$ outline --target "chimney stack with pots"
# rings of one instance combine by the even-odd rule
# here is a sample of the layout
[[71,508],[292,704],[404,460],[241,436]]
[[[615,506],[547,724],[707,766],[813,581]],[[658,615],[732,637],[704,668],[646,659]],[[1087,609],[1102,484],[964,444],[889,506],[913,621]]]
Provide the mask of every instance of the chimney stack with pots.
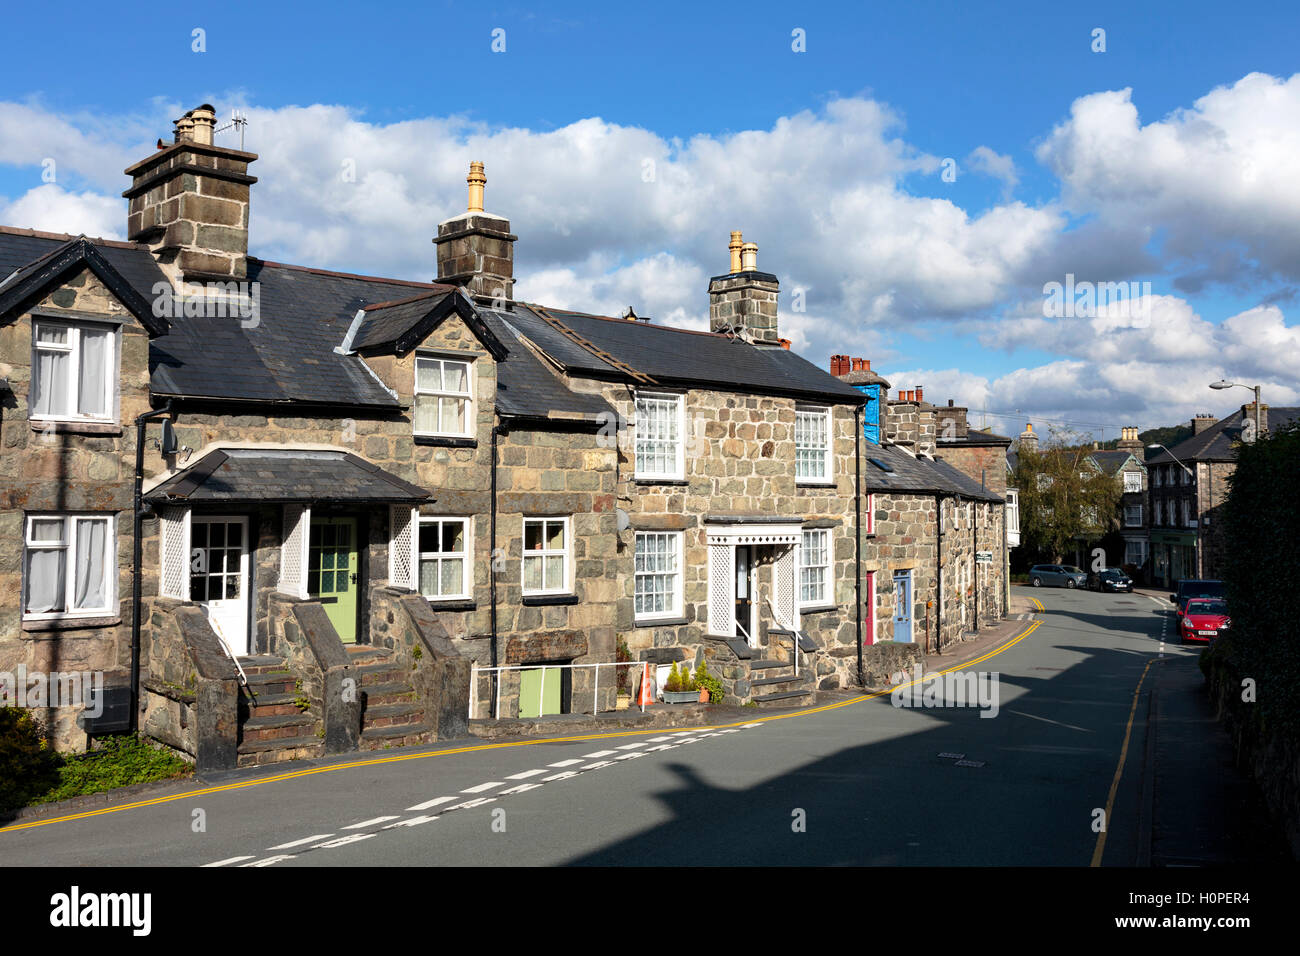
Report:
[[442,221],[438,227],[438,235],[433,241],[437,248],[437,282],[461,286],[474,298],[503,304],[513,300],[513,246],[517,236],[510,232],[510,220],[484,212],[484,197],[486,181],[484,162],[473,161],[467,179],[468,199],[466,212]]
[[1024,451],[1036,452],[1038,448],[1038,436],[1035,434],[1032,423],[1027,423],[1025,430],[1018,437],[1018,446],[1019,450]]
[[129,200],[127,239],[146,243],[172,284],[188,282],[236,281],[246,279],[250,206],[250,188],[257,178],[247,174],[249,164],[258,158],[255,154],[213,145],[216,114],[212,106],[203,104],[175,121],[174,142],[125,170],[133,185],[122,194]]
[[779,282],[775,275],[757,271],[757,244],[744,242],[741,231],[732,231],[729,248],[731,273],[711,278],[709,286],[710,308],[710,330],[714,332],[731,332],[758,346],[781,347],[778,329],[778,308]]

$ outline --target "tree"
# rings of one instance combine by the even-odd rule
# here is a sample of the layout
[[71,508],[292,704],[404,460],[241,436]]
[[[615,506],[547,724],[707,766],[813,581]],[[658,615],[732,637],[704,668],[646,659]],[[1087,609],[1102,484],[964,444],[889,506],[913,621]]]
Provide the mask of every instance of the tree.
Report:
[[1107,532],[1120,500],[1120,485],[1090,462],[1091,442],[1068,430],[1052,428],[1049,440],[1041,450],[1019,449],[1014,479],[1020,498],[1021,541],[1029,549],[1049,557],[1052,562],[1059,563],[1073,540],[1080,538],[1095,540]]

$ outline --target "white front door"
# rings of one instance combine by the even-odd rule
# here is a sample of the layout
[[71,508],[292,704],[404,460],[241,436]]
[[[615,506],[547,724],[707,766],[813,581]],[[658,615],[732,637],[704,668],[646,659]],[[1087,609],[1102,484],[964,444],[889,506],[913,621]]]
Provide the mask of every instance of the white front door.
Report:
[[249,554],[248,537],[248,518],[240,516],[207,516],[193,515],[191,521],[190,598],[202,607],[213,628],[235,655],[249,653],[249,640],[247,587]]

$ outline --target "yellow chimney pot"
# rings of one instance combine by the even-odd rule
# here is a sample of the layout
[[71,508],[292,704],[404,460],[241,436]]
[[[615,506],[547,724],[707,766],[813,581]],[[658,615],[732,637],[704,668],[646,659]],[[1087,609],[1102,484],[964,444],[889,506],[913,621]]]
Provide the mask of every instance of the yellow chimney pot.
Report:
[[484,170],[484,163],[480,161],[472,161],[470,165],[470,171],[467,177],[467,182],[469,186],[468,195],[468,212],[484,212],[484,189],[486,182],[486,178]]
[[729,245],[730,259],[730,272],[734,274],[740,272],[742,268],[742,256],[743,240],[741,231],[732,231]]

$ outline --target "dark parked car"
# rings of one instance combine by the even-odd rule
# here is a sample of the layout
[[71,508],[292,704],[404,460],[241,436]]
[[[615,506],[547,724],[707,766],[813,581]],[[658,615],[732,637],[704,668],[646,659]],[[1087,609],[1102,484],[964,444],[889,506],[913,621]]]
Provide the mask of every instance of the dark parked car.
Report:
[[1065,565],[1044,565],[1032,566],[1029,572],[1029,583],[1034,587],[1047,586],[1056,586],[1070,588],[1075,588],[1085,586],[1087,582],[1087,575],[1081,568]]
[[1133,580],[1119,568],[1108,568],[1088,574],[1087,587],[1091,590],[1110,592],[1131,592],[1133,588]]
[[1180,617],[1184,614],[1186,605],[1189,600],[1195,598],[1223,598],[1225,593],[1224,583],[1220,580],[1200,579],[1182,579],[1178,581],[1176,592],[1170,595],[1170,599],[1175,605],[1176,614]]

